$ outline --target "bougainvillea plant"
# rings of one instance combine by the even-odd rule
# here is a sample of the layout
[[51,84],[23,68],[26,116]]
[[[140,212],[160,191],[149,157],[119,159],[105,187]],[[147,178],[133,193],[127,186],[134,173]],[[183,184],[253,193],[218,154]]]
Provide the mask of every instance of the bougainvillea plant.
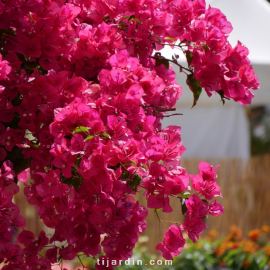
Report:
[[[202,220],[207,214],[218,215],[223,212],[223,207],[211,199],[222,194],[216,182],[216,169],[204,162],[200,163],[198,175],[190,175],[180,165],[180,158],[185,149],[182,145],[180,127],[172,126],[162,129],[161,122],[166,113],[175,110],[176,101],[180,98],[183,89],[175,82],[175,73],[169,61],[178,65],[194,95],[194,106],[203,88],[210,97],[214,93],[242,104],[249,104],[254,96],[250,89],[259,89],[259,83],[248,58],[248,49],[240,43],[233,48],[227,40],[232,27],[220,10],[211,7],[207,8],[204,0],[69,0],[1,0],[0,5],[0,155],[1,164],[0,189],[0,263],[4,264],[3,270],[20,269],[51,269],[51,265],[73,259],[80,254],[97,258],[102,246],[106,258],[110,263],[109,267],[97,264],[95,269],[110,269],[130,257],[138,237],[146,228],[147,209],[137,203],[133,196],[139,188],[144,190],[148,208],[158,209],[164,212],[171,212],[170,197],[174,196],[184,201],[184,221],[171,227],[166,231],[164,239],[157,247],[168,260],[179,254],[185,243],[183,231],[195,242],[206,226]],[[53,236],[42,231],[37,238],[32,232],[24,230],[26,223],[11,198],[20,190],[16,182],[28,179],[28,172],[32,180],[23,190],[30,204],[35,205],[40,217],[47,227],[54,229]],[[188,62],[186,68],[178,64],[178,54],[167,60],[159,51],[167,45],[181,49]],[[22,228],[15,241],[11,243],[12,232],[17,228]],[[192,190],[189,184],[189,176],[192,181]]]

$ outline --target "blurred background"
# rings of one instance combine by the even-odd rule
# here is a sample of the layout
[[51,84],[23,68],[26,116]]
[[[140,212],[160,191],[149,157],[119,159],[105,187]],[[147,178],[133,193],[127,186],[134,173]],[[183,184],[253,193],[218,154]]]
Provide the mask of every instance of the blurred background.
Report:
[[[222,188],[223,199],[217,200],[225,206],[225,213],[221,216],[207,219],[206,222],[210,229],[216,230],[220,236],[225,236],[229,231],[230,225],[236,225],[245,233],[255,228],[259,228],[265,225],[270,225],[269,209],[270,205],[270,197],[268,193],[270,189],[270,32],[268,28],[270,24],[270,4],[265,0],[207,0],[207,4],[220,9],[232,24],[234,29],[229,39],[233,47],[239,40],[250,49],[250,60],[260,81],[261,89],[254,92],[255,96],[251,106],[242,106],[232,101],[228,101],[223,105],[218,95],[210,98],[203,92],[196,106],[191,109],[193,102],[193,95],[186,84],[186,75],[179,72],[179,68],[175,69],[178,83],[183,87],[183,93],[177,105],[177,113],[184,114],[163,119],[163,127],[170,125],[182,126],[182,137],[183,143],[187,150],[182,157],[181,166],[187,168],[188,173],[197,175],[199,162],[203,160],[215,165],[222,165],[218,170],[218,183]],[[32,231],[37,235],[42,228],[42,223],[39,219],[34,207],[28,205],[24,198],[22,190],[15,199],[27,221],[27,229]],[[148,227],[144,234],[148,236],[150,240],[145,244],[150,252],[155,253],[155,246],[160,241],[159,234],[163,235],[165,228],[159,228],[159,223],[154,212],[151,208],[147,219]],[[159,213],[162,219],[177,221],[183,219],[179,200],[175,201],[171,200],[174,210],[172,214]],[[168,47],[161,54],[171,59],[172,52]],[[140,202],[145,205],[144,196],[137,195]],[[179,57],[185,66],[184,58]],[[205,235],[210,232],[206,230]]]

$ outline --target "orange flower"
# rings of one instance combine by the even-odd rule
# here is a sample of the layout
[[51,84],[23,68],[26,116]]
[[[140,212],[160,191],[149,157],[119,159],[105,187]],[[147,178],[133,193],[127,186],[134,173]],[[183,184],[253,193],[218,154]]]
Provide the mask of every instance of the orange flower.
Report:
[[220,264],[221,267],[226,267],[226,263],[222,261]]
[[244,267],[248,267],[251,263],[248,261],[244,261],[242,266]]
[[234,240],[240,240],[242,236],[242,231],[236,226],[234,225],[230,227],[231,234],[227,237],[228,242],[229,241]]
[[215,237],[217,236],[218,232],[215,230],[210,230],[208,233],[209,236],[214,238]]
[[269,232],[270,228],[269,226],[265,225],[261,228],[262,232],[267,233]]
[[270,256],[270,246],[268,245],[262,248],[263,253],[264,252],[266,252],[266,254],[269,258]]
[[248,240],[244,240],[241,245],[242,245],[243,249],[244,247],[244,252],[249,253],[253,253],[257,251],[255,250],[257,250],[259,246],[257,245],[252,241]]
[[226,250],[226,248],[225,247],[221,245],[222,246],[218,247],[214,250],[214,254],[218,257],[221,257],[224,253]]
[[260,230],[258,229],[254,229],[256,230],[249,231],[248,236],[251,240],[256,241],[258,241],[260,234]]

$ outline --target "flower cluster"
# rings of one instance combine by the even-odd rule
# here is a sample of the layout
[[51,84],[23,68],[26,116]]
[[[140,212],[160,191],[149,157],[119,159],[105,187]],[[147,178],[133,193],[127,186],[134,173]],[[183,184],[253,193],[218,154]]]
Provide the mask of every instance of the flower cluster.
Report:
[[[172,225],[165,233],[165,237],[163,241],[157,245],[157,249],[162,251],[163,257],[169,260],[172,260],[172,257],[177,255],[181,252],[181,248],[184,246],[185,242],[181,231],[185,231],[194,244],[195,243],[206,226],[203,220],[207,215],[207,214],[215,216],[221,215],[224,210],[223,206],[215,201],[213,201],[209,204],[208,200],[210,200],[214,197],[221,196],[220,189],[216,182],[216,169],[219,167],[213,168],[209,164],[205,162],[201,162],[199,165],[199,174],[194,176],[190,175],[192,182],[192,186],[197,193],[192,195],[188,193],[188,198],[184,201],[186,208],[184,215],[186,217],[184,221],[180,226]],[[201,198],[197,195],[203,196],[204,199]],[[201,185],[196,186],[197,182]]]
[[189,50],[192,54],[191,63],[190,65],[194,67],[194,75],[199,82],[200,80],[200,86],[205,88],[208,96],[212,96],[212,92],[218,92],[222,97],[231,98],[241,104],[250,104],[254,95],[250,89],[254,89],[255,90],[259,88],[259,82],[247,56],[249,52],[247,48],[240,42],[233,48],[227,40],[229,34],[232,30],[231,24],[227,21],[225,16],[217,9],[209,7],[204,16],[197,20],[195,19],[190,26],[190,31],[185,37],[193,43],[192,46],[189,46]]
[[[260,229],[255,229],[248,232],[248,238],[244,238],[242,235],[242,231],[236,226],[230,226],[230,233],[227,237],[225,241],[219,242],[218,243],[214,250],[214,254],[218,259],[223,267],[227,266],[233,269],[235,268],[235,265],[240,265],[244,269],[254,269],[255,266],[259,268],[264,268],[268,269],[270,265],[270,259],[269,261],[270,253],[269,233],[270,227],[265,225]],[[259,264],[259,266],[256,265]]]
[[[160,209],[164,212],[171,212],[170,196],[182,198],[182,194],[190,190],[188,173],[180,165],[181,156],[185,149],[182,144],[180,127],[172,126],[162,129],[161,121],[167,111],[173,111],[183,89],[175,83],[175,73],[166,58],[153,56],[154,50],[160,50],[167,45],[180,46],[186,55],[189,66],[188,84],[193,92],[204,86],[207,93],[218,92],[222,97],[231,98],[243,104],[250,103],[253,94],[249,89],[258,89],[258,81],[247,57],[248,50],[239,43],[234,49],[227,41],[231,26],[219,9],[207,8],[204,0],[142,1],[128,0],[56,1],[22,1],[12,0],[8,2],[0,2],[0,160],[3,164],[0,191],[3,210],[1,232],[4,237],[0,242],[5,252],[0,254],[0,261],[6,264],[3,269],[50,269],[52,264],[75,258],[81,252],[88,256],[97,257],[102,248],[111,263],[110,268],[131,256],[135,244],[146,226],[147,210],[136,202],[132,196],[139,188],[143,189],[149,208]],[[158,246],[166,257],[178,255],[184,243],[181,231],[185,231],[194,242],[204,228],[203,218],[208,214],[219,215],[224,209],[214,201],[208,205],[205,201],[221,195],[216,182],[216,169],[205,163],[200,163],[198,176],[191,176],[193,189],[198,193],[186,199],[185,221],[179,226],[173,226],[166,232],[164,241]],[[14,228],[24,228],[24,223],[11,199],[17,191],[16,181],[26,181],[29,168],[32,184],[26,186],[24,192],[30,204],[35,206],[46,226],[55,230],[50,238],[43,231],[36,239],[31,232],[22,230],[13,246],[10,242],[10,231]],[[47,250],[44,258],[37,253],[43,249]],[[14,213],[10,213],[5,209],[14,209]],[[176,45],[177,40],[181,41],[180,45]],[[101,235],[105,239],[100,243]],[[97,265],[98,270],[104,266]]]
[[[24,218],[18,214],[20,211],[17,205],[12,202],[13,195],[19,192],[19,187],[14,181],[15,172],[13,170],[13,164],[9,161],[5,161],[1,167],[0,176],[0,231],[0,263],[8,261],[18,263],[17,256],[20,255],[21,249],[18,244],[12,245],[11,242],[12,237],[12,233],[16,233],[16,228],[24,228],[26,224]],[[6,269],[12,269],[11,267]]]

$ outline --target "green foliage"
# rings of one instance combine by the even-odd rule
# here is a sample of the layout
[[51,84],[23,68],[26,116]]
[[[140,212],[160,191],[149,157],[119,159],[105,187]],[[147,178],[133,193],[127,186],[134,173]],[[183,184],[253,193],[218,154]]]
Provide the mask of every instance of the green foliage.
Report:
[[[216,92],[220,95],[222,103],[223,103],[224,106],[225,103],[225,99],[227,99],[227,98],[224,97],[224,91],[222,90],[220,90]],[[230,99],[228,99],[228,100],[229,100]]]
[[104,131],[103,136],[104,136],[110,139],[111,139],[110,135],[105,132]]
[[[141,260],[143,265],[137,265],[131,266],[123,264],[115,268],[118,270],[128,270],[132,269],[137,270],[157,269],[168,270],[214,270],[213,266],[217,265],[217,259],[213,256],[213,252],[214,248],[213,244],[206,241],[201,241],[201,246],[199,249],[196,245],[189,243],[190,244],[187,249],[183,249],[182,253],[178,256],[174,258],[172,265],[165,265],[165,261],[160,257],[155,256],[148,253],[145,247],[140,244],[141,243],[137,244],[134,250],[132,258],[134,258],[134,261]],[[157,265],[158,259],[163,261],[162,265]],[[155,264],[150,266],[149,261],[153,260]]]
[[[176,270],[270,270],[270,244],[267,233],[263,233],[258,230],[254,230],[249,233],[249,239],[242,239],[239,233],[239,236],[232,232],[226,239],[227,240],[221,239],[214,240],[213,231],[210,231],[208,238],[201,239],[194,244],[189,240],[179,256],[175,257],[171,265],[165,264],[165,260],[160,256],[157,256],[149,253],[145,245],[148,240],[148,236],[141,236],[133,251],[130,265],[126,265],[124,261],[121,265],[114,268],[117,270],[145,270],[149,269]],[[92,258],[88,258],[83,261],[84,265],[92,269],[93,269],[96,261]],[[158,265],[157,262],[161,260],[162,264]],[[255,237],[258,233],[259,237]],[[153,265],[150,265],[151,260]]]
[[251,136],[251,154],[254,155],[261,155],[266,154],[270,152],[270,142],[268,141],[266,142],[261,139],[256,137],[252,135]]
[[178,270],[212,270],[216,266],[218,262],[217,258],[215,258],[214,254],[214,250],[217,244],[218,243],[212,243],[208,241],[202,240],[201,240],[199,246],[191,243],[187,249],[183,249],[182,253],[177,257],[174,259],[173,264],[173,268],[171,269]]
[[185,202],[186,199],[182,198],[181,200],[181,204],[182,214],[184,215],[187,211],[188,210],[186,205]]
[[194,74],[191,74],[187,75],[187,77],[186,82],[190,89],[193,93],[194,99],[192,108],[193,107],[196,105],[199,98],[201,94],[202,90],[203,89],[199,86],[200,84],[200,83],[194,76]]
[[132,190],[136,191],[138,186],[140,183],[142,179],[141,178],[138,174],[135,174],[132,180],[132,181],[129,182],[129,185]]
[[167,59],[163,58],[157,59],[156,57],[156,66],[158,66],[162,64],[166,67],[167,70],[169,70],[169,61]]
[[180,195],[181,197],[186,199],[190,197],[192,194],[188,191],[183,191]]
[[193,55],[192,52],[188,51],[186,53],[186,57],[189,68],[190,67],[193,59]]
[[[257,240],[255,241],[244,239],[225,240],[221,239],[213,240],[213,236],[208,238],[202,239],[194,244],[188,239],[187,248],[184,248],[179,256],[175,257],[171,266],[165,265],[164,259],[157,257],[146,252],[146,248],[142,246],[140,242],[137,244],[132,257],[136,260],[142,260],[142,265],[128,266],[130,265],[123,265],[116,267],[117,270],[140,269],[151,269],[174,270],[251,270],[269,270],[270,256],[269,258],[270,251],[270,244],[267,237],[262,240]],[[160,266],[156,264],[151,266],[149,264],[150,260],[158,261],[156,260],[163,260],[163,264]],[[221,249],[225,252],[218,253]],[[267,252],[265,248],[269,248],[269,252]],[[246,249],[248,245],[251,249]]]
[[78,127],[76,127],[74,131],[73,130],[72,134],[75,134],[80,132],[83,132],[88,133],[89,128],[88,127],[80,126]]
[[94,137],[95,136],[91,135],[89,136],[84,140],[87,141],[93,139]]

